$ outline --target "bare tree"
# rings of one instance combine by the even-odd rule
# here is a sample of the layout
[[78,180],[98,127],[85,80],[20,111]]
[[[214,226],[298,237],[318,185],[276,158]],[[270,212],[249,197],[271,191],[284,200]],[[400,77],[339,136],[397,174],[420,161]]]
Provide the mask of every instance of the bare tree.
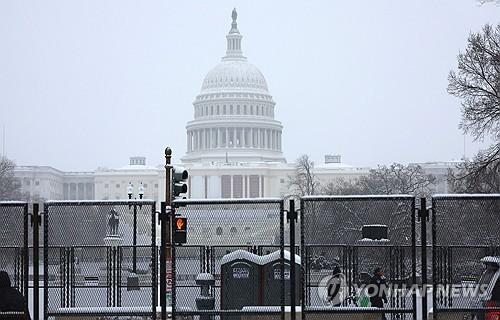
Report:
[[473,160],[465,162],[459,165],[456,172],[450,170],[448,176],[448,182],[451,188],[454,193],[500,193],[500,153],[500,148],[494,145],[488,149],[478,153]]
[[376,169],[372,169],[367,176],[363,176],[356,180],[352,181],[341,180],[336,183],[329,183],[322,191],[327,194],[374,194],[409,194],[419,196],[427,196],[431,191],[436,179],[433,175],[425,173],[421,166],[417,165],[403,165],[396,162],[389,166],[380,166]]
[[474,159],[461,165],[457,174],[451,174],[449,179],[457,192],[488,192],[497,191],[500,184],[500,177],[498,173],[500,162],[500,24],[495,27],[486,24],[481,32],[470,34],[465,52],[461,52],[458,56],[458,71],[450,71],[449,78],[448,92],[462,100],[462,119],[459,127],[466,133],[471,134],[476,140],[480,140],[490,136],[494,142],[488,149],[478,153]]
[[295,171],[293,175],[288,175],[288,185],[291,194],[296,196],[315,195],[319,191],[320,185],[319,181],[313,171],[314,169],[314,162],[310,159],[308,155],[302,155],[297,159],[295,167]]
[[21,187],[20,182],[16,179],[14,175],[15,163],[5,157],[0,157],[0,200],[23,200],[23,195],[21,191]]
[[321,193],[327,195],[355,195],[364,194],[364,191],[361,191],[358,183],[359,179],[348,180],[341,178],[337,180],[329,182],[325,186],[321,188]]

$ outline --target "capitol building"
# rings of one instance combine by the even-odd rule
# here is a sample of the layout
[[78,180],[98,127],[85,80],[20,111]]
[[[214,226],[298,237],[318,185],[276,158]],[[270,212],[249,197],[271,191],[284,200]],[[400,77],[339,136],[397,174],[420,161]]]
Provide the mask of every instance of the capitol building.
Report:
[[[284,126],[275,116],[275,109],[280,106],[274,101],[262,72],[245,57],[242,45],[243,36],[238,29],[237,12],[233,9],[230,30],[226,36],[227,42],[226,52],[219,63],[207,74],[193,103],[195,118],[186,124],[186,153],[179,164],[189,170],[188,198],[240,198],[281,197],[289,194],[287,180],[294,172],[296,164],[287,162],[283,154],[282,141]],[[164,196],[165,174],[163,166],[147,166],[145,157],[131,157],[128,166],[112,169],[100,169],[90,172],[64,172],[48,166],[18,166],[14,174],[21,180],[23,190],[31,195],[33,199],[72,200],[94,200],[123,199],[127,197],[126,188],[130,182],[136,187],[142,184],[146,198],[162,201]],[[314,172],[321,182],[326,183],[341,179],[348,180],[367,174],[371,168],[350,166],[342,163],[340,155],[326,155],[324,163],[315,165]],[[452,163],[419,163],[427,172],[435,174],[440,182],[436,191],[447,192],[445,177]]]

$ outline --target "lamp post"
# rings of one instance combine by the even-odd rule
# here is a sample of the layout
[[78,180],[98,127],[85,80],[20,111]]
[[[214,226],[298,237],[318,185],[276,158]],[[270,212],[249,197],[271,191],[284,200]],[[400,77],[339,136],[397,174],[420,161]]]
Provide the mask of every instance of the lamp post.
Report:
[[[137,203],[134,203],[133,206],[133,261],[133,272],[136,273],[137,269],[137,253],[136,249],[137,243]],[[134,189],[133,185],[130,181],[129,184],[127,188],[128,198],[130,201],[132,198]],[[144,193],[144,187],[142,183],[142,181],[138,189],[138,191],[139,199],[143,199]],[[129,204],[129,210],[131,206]],[[140,208],[142,207],[140,204]]]

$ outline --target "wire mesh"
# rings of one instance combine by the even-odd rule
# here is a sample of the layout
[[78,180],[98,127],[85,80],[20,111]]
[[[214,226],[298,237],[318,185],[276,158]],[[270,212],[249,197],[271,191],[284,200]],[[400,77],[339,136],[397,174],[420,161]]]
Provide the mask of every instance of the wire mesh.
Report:
[[433,278],[433,301],[435,314],[456,312],[459,316],[471,316],[476,315],[480,318],[487,317],[489,313],[496,312],[496,316],[500,314],[500,296],[494,294],[495,290],[500,290],[500,283],[495,276],[489,277],[499,273],[500,261],[500,195],[448,195],[433,197],[433,218],[432,222],[433,250],[432,274]]
[[[196,319],[226,319],[278,319],[284,317],[284,282],[289,279],[289,270],[284,263],[284,240],[283,201],[278,199],[254,200],[248,201],[244,200],[232,201],[192,201],[188,200],[175,202],[176,214],[187,218],[187,245],[175,245],[173,251],[173,261],[174,289],[172,297],[173,317],[189,316]],[[262,255],[261,247],[269,248],[269,255]],[[274,293],[272,297],[265,296],[266,289]]]
[[[387,319],[413,319],[416,315],[416,301],[415,288],[416,280],[415,199],[410,196],[362,196],[342,197],[333,196],[329,197],[304,197],[301,202],[301,219],[302,287],[302,315],[305,320],[308,316],[315,317],[320,313],[325,317],[335,317],[335,315],[348,313],[362,315],[385,313]],[[375,308],[378,304],[369,306],[375,302],[366,293],[373,278],[375,268],[381,268],[385,273],[387,302],[383,304],[383,309]],[[386,230],[381,237],[371,238],[369,233],[362,231],[371,228]],[[336,280],[340,289],[333,294],[331,290]]]
[[157,249],[155,245],[156,231],[155,205],[153,201],[142,200],[138,201],[122,201],[46,202],[44,209],[44,287],[45,291],[44,302],[45,318],[58,315],[87,314],[124,316],[123,312],[139,315],[147,315],[151,318],[156,317],[157,294]]
[[[23,315],[27,313],[28,307],[29,260],[28,253],[28,204],[23,202],[0,202],[0,222],[2,226],[0,229],[0,271],[4,271],[8,274],[11,285],[24,296],[25,303],[24,310],[19,310]],[[0,316],[6,318],[10,317],[14,320],[15,314],[4,314],[0,312]]]

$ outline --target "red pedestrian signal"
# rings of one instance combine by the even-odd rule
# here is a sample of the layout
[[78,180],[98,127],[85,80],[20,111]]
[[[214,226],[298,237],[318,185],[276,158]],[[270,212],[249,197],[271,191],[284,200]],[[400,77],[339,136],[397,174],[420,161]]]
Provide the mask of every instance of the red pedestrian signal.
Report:
[[173,223],[173,242],[176,244],[185,244],[187,240],[187,218],[183,217],[175,217]]
[[187,219],[183,217],[176,217],[175,220],[175,225],[176,231],[186,231],[187,221]]

